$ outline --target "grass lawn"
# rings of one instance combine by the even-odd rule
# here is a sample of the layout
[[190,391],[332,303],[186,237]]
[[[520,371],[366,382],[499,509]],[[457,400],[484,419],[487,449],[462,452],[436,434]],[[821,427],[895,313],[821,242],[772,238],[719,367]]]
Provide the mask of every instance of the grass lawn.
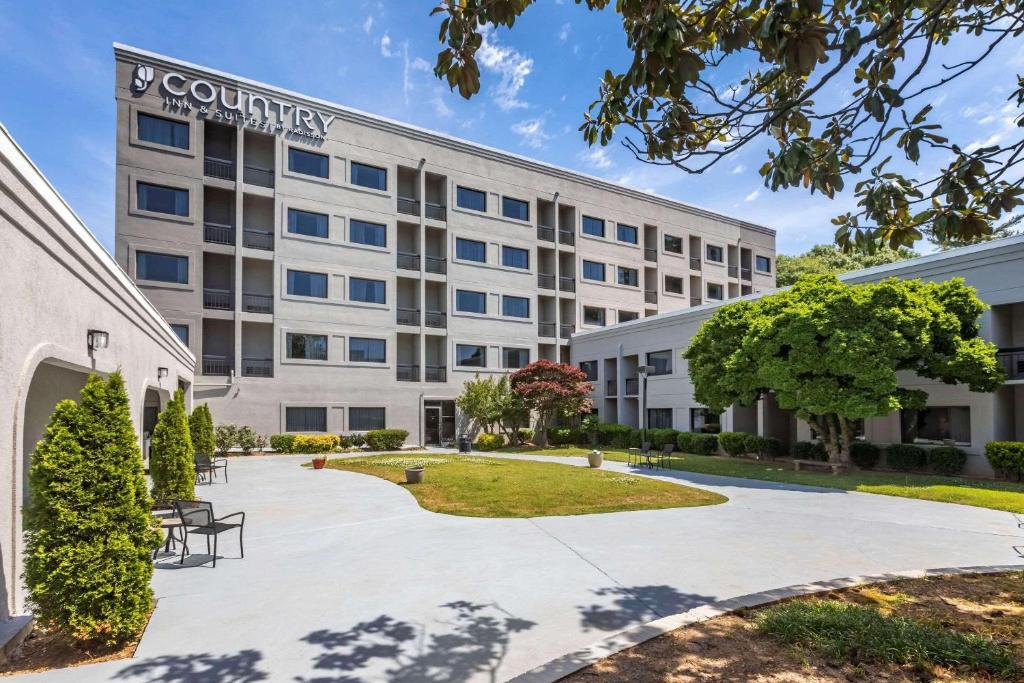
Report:
[[[673,469],[698,473],[816,486],[902,497],[954,503],[1024,514],[1024,485],[1010,482],[970,480],[923,474],[857,472],[835,475],[823,472],[794,471],[786,461],[764,462],[720,456],[707,456],[679,454],[671,456],[669,466]],[[568,447],[543,449],[506,449],[504,451],[556,456],[585,456],[590,449]],[[626,451],[604,450],[605,458],[610,460],[627,461]]]
[[[405,454],[386,454],[374,456],[328,460],[326,467],[376,476],[406,487],[424,508],[435,512],[476,517],[524,517],[583,514],[710,505],[725,502],[725,497],[701,489],[624,474],[552,463],[499,459],[476,456],[412,456]],[[423,483],[406,485],[404,469],[418,465],[426,466]]]

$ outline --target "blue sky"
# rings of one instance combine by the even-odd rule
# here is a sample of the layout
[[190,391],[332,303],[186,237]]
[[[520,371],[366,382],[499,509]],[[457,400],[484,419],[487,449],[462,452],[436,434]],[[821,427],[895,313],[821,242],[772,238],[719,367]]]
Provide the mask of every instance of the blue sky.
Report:
[[[340,1],[302,6],[257,2],[62,2],[0,0],[0,119],[108,248],[113,245],[115,115],[112,42],[119,41],[557,164],[777,228],[779,251],[792,254],[832,238],[831,216],[853,207],[849,190],[834,201],[796,189],[773,194],[764,187],[756,169],[764,162],[767,140],[752,145],[709,172],[698,176],[639,163],[616,142],[606,148],[588,148],[576,130],[606,67],[622,66],[628,59],[618,18],[612,11],[590,13],[570,0],[540,0],[512,30],[490,33],[483,54],[483,92],[467,103],[432,76],[439,19],[429,16],[431,0]],[[1024,70],[1024,46],[1009,41],[987,63],[931,99],[938,119],[951,137],[965,144],[993,143],[1013,135],[1013,109],[1005,101],[1018,71]],[[726,88],[740,77],[741,64],[712,74],[715,84]],[[948,63],[968,54],[966,41],[942,57]],[[920,175],[940,159],[926,157]]]

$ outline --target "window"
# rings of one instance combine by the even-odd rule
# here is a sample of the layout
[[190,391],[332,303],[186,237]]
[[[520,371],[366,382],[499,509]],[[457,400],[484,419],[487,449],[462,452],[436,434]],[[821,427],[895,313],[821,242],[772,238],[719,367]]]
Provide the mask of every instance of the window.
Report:
[[502,266],[525,269],[529,269],[529,251],[525,249],[507,246],[502,246]]
[[671,253],[682,254],[683,252],[683,243],[681,238],[673,235],[665,234],[664,237],[664,250]]
[[582,233],[600,237],[604,237],[605,233],[605,224],[604,220],[583,215],[582,220]]
[[386,341],[383,339],[350,337],[349,342],[349,356],[348,360],[351,362],[361,362],[386,363]]
[[721,263],[724,261],[722,246],[710,245],[706,245],[706,259],[709,261]]
[[638,287],[638,270],[619,266],[617,268],[617,280],[618,284],[634,287]]
[[464,367],[486,367],[486,347],[479,345],[466,345],[458,344],[456,347],[456,365]]
[[755,257],[755,269],[760,272],[771,273],[771,258],[759,255]]
[[652,376],[672,374],[672,352],[670,349],[646,353],[646,365],[654,367],[648,375]]
[[647,427],[650,429],[673,429],[673,412],[671,408],[649,408],[647,411]]
[[665,275],[665,291],[669,293],[682,294],[684,293],[683,279],[680,277]]
[[475,189],[459,186],[458,185],[457,190],[456,202],[458,207],[484,212],[487,210],[486,193]]
[[601,326],[605,326],[605,309],[593,307],[584,306],[583,311],[584,324],[590,325]]
[[381,304],[386,303],[386,281],[353,277],[349,278],[349,299],[353,301]]
[[288,168],[291,172],[323,178],[329,178],[329,156],[294,148],[289,148],[288,153]]
[[386,247],[386,234],[387,230],[386,225],[353,219],[349,220],[349,240],[354,243],[380,247]]
[[383,191],[387,190],[387,170],[383,168],[352,162],[351,167],[351,183],[355,185]]
[[189,124],[149,115],[139,112],[137,121],[138,125],[138,139],[145,141],[170,146],[185,150],[189,150]]
[[304,334],[286,333],[287,357],[293,359],[319,360],[324,361],[328,360],[327,350],[328,344],[327,335]]
[[181,342],[187,346],[189,343],[189,326],[185,324],[171,324],[170,326],[175,335],[178,337]]
[[903,443],[940,443],[949,439],[959,445],[971,445],[970,409],[966,407],[928,407],[922,410],[905,409],[901,411],[901,431]]
[[510,369],[515,369],[522,368],[529,364],[529,350],[518,348],[502,348],[503,368]]
[[617,240],[623,242],[634,244],[638,244],[638,231],[637,227],[623,224],[617,224]]
[[175,188],[143,182],[137,182],[137,207],[142,210],[181,216],[189,216],[189,190]]
[[365,431],[381,429],[385,429],[385,408],[381,407],[350,407],[348,411],[349,425],[349,429],[355,431]]
[[708,283],[707,288],[707,298],[711,300],[722,300],[724,297],[724,290],[722,284]]
[[475,262],[486,263],[486,245],[484,242],[462,238],[456,238],[456,258]]
[[583,270],[582,275],[583,279],[593,280],[602,282],[605,281],[605,268],[604,264],[585,260],[582,260],[582,267]]
[[285,412],[286,432],[326,432],[327,428],[326,419],[326,407],[286,407]]
[[293,270],[287,270],[287,293],[291,295],[315,297],[320,298],[327,298],[327,274]]
[[467,290],[456,290],[456,310],[462,312],[466,312],[486,314],[486,293]]
[[523,318],[529,318],[530,310],[530,301],[527,297],[509,296],[507,295],[502,297],[502,314],[505,316]]
[[320,238],[328,238],[328,215],[290,208],[288,210],[288,232],[295,234]]
[[136,277],[140,280],[144,280],[183,284],[188,284],[188,257],[182,256],[168,255],[142,251],[137,251],[136,256]]
[[524,221],[529,221],[529,206],[528,202],[508,197],[502,197],[502,215],[506,217]]
[[618,313],[618,322],[621,323],[630,321],[638,319],[639,315],[637,312],[627,311],[623,311],[619,310]]
[[584,361],[579,363],[579,368],[585,373],[587,381],[595,382],[598,378],[598,361],[594,360]]
[[690,417],[691,431],[696,432],[717,433],[720,429],[720,415],[711,412],[708,408],[690,408]]

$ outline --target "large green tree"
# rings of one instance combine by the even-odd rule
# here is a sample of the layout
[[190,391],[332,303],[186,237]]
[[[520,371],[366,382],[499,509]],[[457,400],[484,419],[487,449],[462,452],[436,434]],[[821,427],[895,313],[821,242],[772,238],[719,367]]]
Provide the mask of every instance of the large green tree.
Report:
[[816,245],[806,252],[796,256],[779,254],[776,259],[777,286],[788,286],[794,284],[800,276],[808,274],[831,274],[836,275],[851,271],[899,261],[920,256],[916,252],[903,248],[898,249],[882,248],[872,253],[858,252],[844,252],[833,245]]
[[[799,186],[832,197],[854,177],[858,209],[835,218],[837,242],[846,249],[911,246],[924,235],[940,243],[984,239],[995,220],[1022,202],[1024,136],[1019,132],[980,147],[948,140],[933,119],[931,102],[951,81],[972,78],[971,69],[1017,40],[1024,27],[1021,3],[996,0],[784,0],[597,0],[575,0],[592,11],[612,7],[621,16],[625,42],[633,57],[624,68],[609,65],[580,128],[587,143],[607,145],[619,129],[625,129],[624,145],[640,160],[700,174],[747,147],[769,145],[768,158],[760,170],[766,186],[774,190]],[[481,88],[477,53],[484,44],[483,28],[489,25],[512,27],[534,0],[442,0],[433,11],[442,16],[435,73],[467,99]],[[916,165],[927,148],[940,167],[918,178],[891,169],[892,155]],[[1024,102],[1024,78],[1007,73],[1006,82],[989,84],[1019,108]],[[721,76],[739,70],[747,72],[735,82]],[[974,48],[966,57],[961,47]]]
[[113,644],[131,639],[142,630],[154,602],[150,585],[153,568],[149,555],[160,542],[150,511],[152,506],[143,472],[142,455],[132,421],[128,399],[121,373],[113,373],[107,381],[92,374],[81,392],[80,405],[68,399],[57,404],[43,440],[33,453],[28,473],[29,501],[25,509],[26,549],[24,578],[36,620],[48,627],[65,632],[76,639]]
[[159,416],[151,438],[150,453],[150,472],[153,482],[153,497],[159,501],[188,500],[193,499],[196,474],[194,458],[194,448],[192,443],[187,415],[184,404],[184,393],[178,389]]
[[833,276],[808,275],[798,280],[792,288],[754,300],[725,305],[701,326],[685,353],[696,400],[718,411],[735,404],[750,405],[767,392],[772,392],[781,408],[795,411],[823,442],[833,462],[848,462],[854,420],[887,414],[900,408],[923,408],[927,393],[899,387],[898,373],[905,371],[950,384],[966,384],[972,391],[989,392],[999,387],[1005,377],[996,359],[996,347],[979,337],[978,318],[987,307],[960,278],[939,283],[894,279],[849,286]]

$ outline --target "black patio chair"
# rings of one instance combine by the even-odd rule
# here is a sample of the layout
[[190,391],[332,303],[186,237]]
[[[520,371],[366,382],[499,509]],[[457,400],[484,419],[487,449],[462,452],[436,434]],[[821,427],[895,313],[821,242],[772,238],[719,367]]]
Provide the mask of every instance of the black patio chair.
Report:
[[211,485],[218,469],[223,470],[225,482],[228,483],[227,466],[227,458],[222,458],[212,457],[208,454],[196,453],[194,456],[197,482],[205,480]]
[[658,467],[666,467],[666,463],[668,462],[670,456],[674,450],[674,444],[665,444],[662,449],[658,457]]
[[[178,564],[183,564],[186,552],[190,552],[188,548],[189,535],[201,535],[206,537],[207,545],[207,554],[210,554],[210,538],[213,538],[213,565],[215,569],[217,557],[218,537],[220,533],[238,528],[239,534],[240,557],[244,558],[243,533],[245,517],[245,512],[237,512],[218,518],[214,515],[212,503],[205,501],[178,500],[173,503],[180,522],[180,528],[182,535],[182,553]],[[229,522],[225,520],[240,518],[238,522]]]

